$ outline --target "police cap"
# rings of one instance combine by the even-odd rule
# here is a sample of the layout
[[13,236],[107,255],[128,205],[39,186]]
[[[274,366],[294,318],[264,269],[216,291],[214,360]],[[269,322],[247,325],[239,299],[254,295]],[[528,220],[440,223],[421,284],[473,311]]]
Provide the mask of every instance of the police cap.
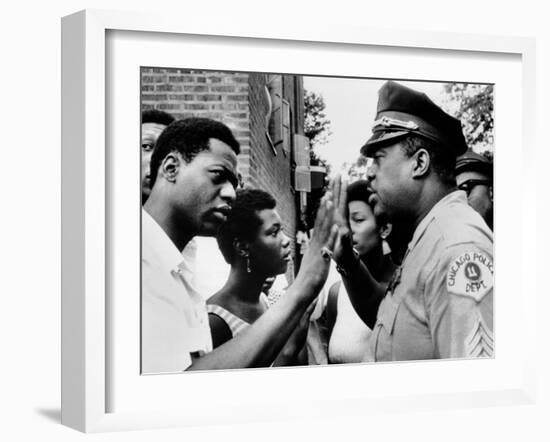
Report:
[[373,135],[361,149],[361,153],[366,156],[370,156],[381,147],[395,143],[409,135],[417,135],[431,140],[447,150],[456,157],[466,152],[467,148],[460,121],[446,113],[424,94],[399,84],[393,81],[388,81],[380,88],[376,119],[373,125]]
[[492,163],[489,159],[470,150],[469,149],[466,153],[457,158],[456,166],[455,171],[455,175],[465,172],[478,172],[488,177],[486,178],[492,179],[493,174],[493,170]]

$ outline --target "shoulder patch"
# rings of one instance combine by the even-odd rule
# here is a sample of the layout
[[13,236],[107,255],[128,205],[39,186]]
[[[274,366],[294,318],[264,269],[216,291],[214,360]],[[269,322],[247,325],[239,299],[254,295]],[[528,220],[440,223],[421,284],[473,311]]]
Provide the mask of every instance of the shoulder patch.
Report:
[[447,288],[450,293],[473,298],[477,303],[493,288],[493,261],[488,255],[482,252],[469,251],[462,254],[455,258],[449,265],[447,273]]

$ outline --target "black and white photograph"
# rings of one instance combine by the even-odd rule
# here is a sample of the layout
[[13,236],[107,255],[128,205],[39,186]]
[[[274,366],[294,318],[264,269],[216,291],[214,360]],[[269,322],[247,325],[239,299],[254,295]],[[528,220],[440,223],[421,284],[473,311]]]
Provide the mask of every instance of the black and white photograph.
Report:
[[216,442],[347,441],[548,441],[550,406],[550,328],[546,273],[550,243],[548,182],[550,155],[545,129],[550,118],[550,29],[544,2],[463,1],[446,5],[434,0],[379,2],[254,1],[246,0],[196,2],[104,0],[43,2],[25,0],[8,3],[3,15],[4,180],[2,230],[3,355],[1,440],[75,442],[90,439],[113,442],[186,441]]
[[219,71],[181,67],[142,66],[140,71],[141,99],[140,131],[141,255],[141,375],[170,374],[196,370],[223,370],[452,359],[495,358],[493,279],[494,269],[493,225],[494,98],[495,85],[487,83],[440,82],[408,79],[307,76],[284,73]]

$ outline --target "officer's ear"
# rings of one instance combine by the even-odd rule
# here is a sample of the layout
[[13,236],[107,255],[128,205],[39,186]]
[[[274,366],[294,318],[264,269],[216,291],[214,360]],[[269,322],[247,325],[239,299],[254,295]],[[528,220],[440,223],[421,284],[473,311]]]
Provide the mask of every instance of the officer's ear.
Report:
[[386,239],[387,239],[390,234],[392,230],[392,224],[390,223],[386,223],[382,226],[381,226],[379,230],[381,239],[385,240]]
[[431,161],[431,157],[429,152],[425,148],[421,148],[416,152],[414,153],[412,158],[413,162],[413,169],[412,174],[413,178],[421,178],[425,176],[429,173]]
[[162,161],[159,170],[158,174],[164,177],[167,181],[171,182],[175,182],[175,180],[180,168],[182,167],[183,161],[180,155],[175,152],[169,152],[166,156]]

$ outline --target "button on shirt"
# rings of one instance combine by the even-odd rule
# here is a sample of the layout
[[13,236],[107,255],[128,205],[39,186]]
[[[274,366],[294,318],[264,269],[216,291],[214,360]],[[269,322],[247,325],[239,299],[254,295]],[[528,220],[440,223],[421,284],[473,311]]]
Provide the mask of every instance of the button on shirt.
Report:
[[440,358],[458,358],[493,357],[493,242],[492,233],[479,214],[468,205],[464,191],[455,191],[440,200],[421,222],[415,231],[402,264],[396,271],[379,308],[377,319],[371,338],[372,349],[376,361],[418,360]]
[[184,371],[192,362],[191,353],[201,354],[213,350],[205,302],[198,292],[193,278],[194,273],[194,255],[191,248],[186,248],[183,254],[179,251],[164,231],[146,211],[142,209],[142,316],[141,365],[143,374],[156,373],[171,373]]

